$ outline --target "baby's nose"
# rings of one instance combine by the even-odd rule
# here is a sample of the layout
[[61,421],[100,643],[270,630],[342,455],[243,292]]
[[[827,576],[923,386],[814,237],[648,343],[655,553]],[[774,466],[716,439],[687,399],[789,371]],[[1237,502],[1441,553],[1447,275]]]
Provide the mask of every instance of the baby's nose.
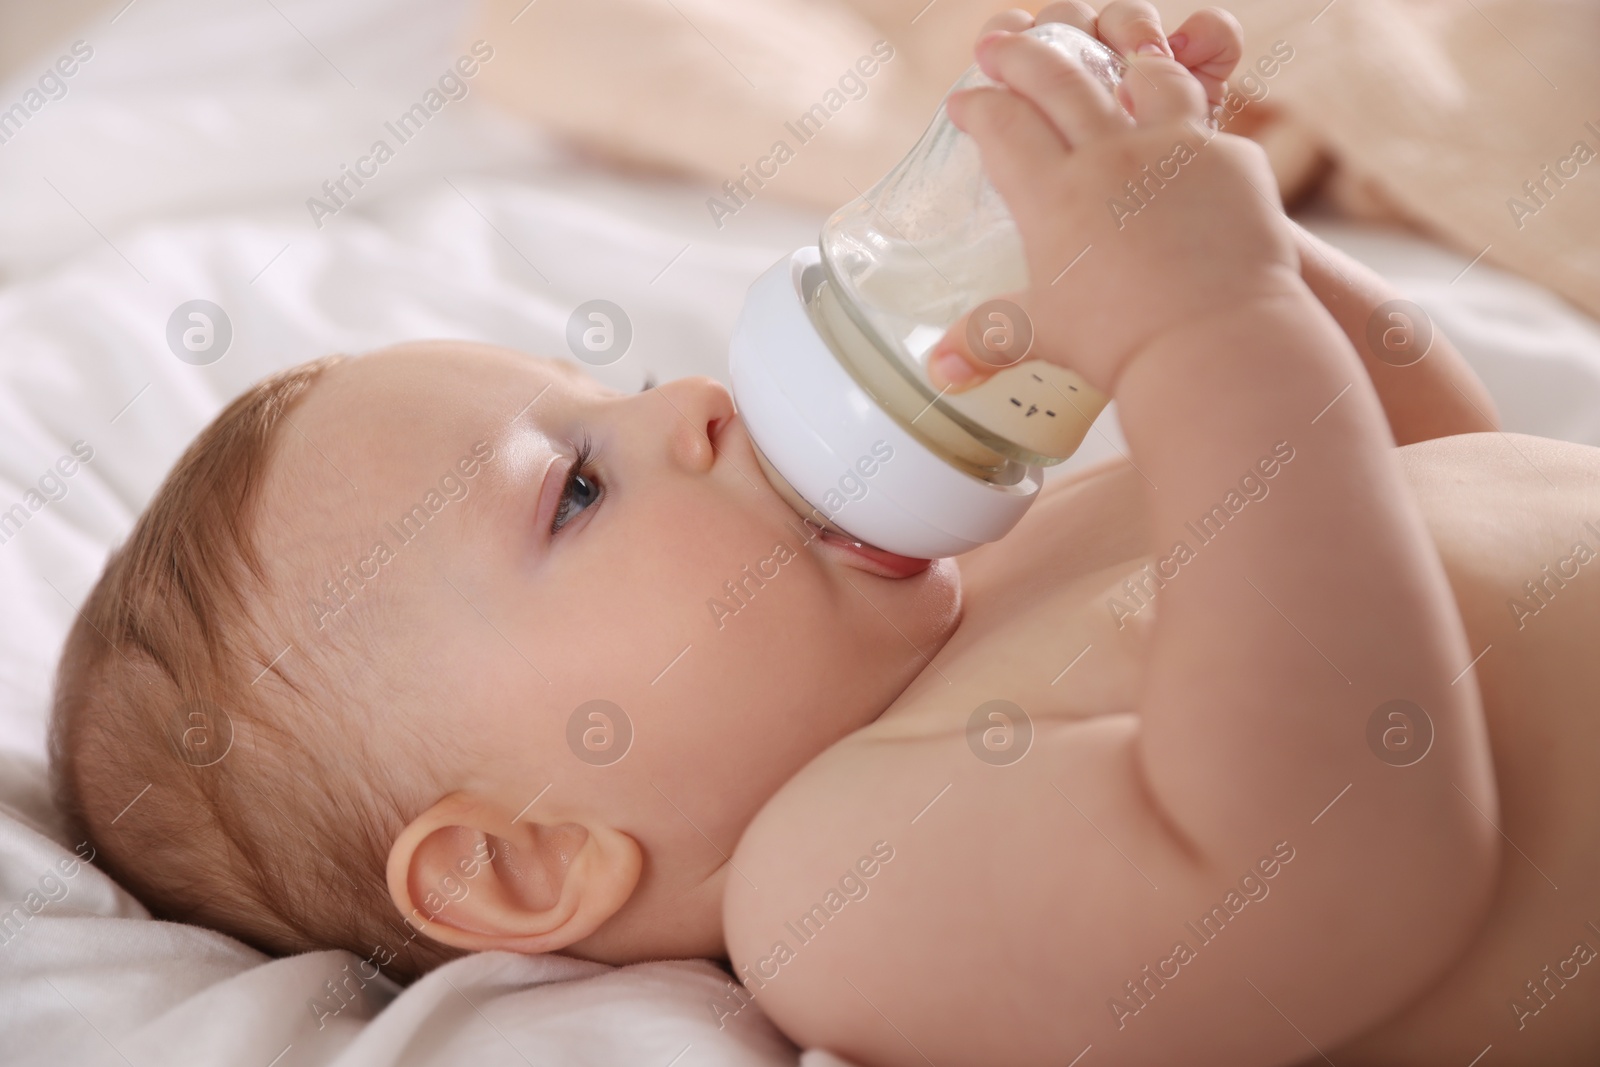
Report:
[[[652,390],[657,402],[665,405],[660,415],[665,421],[670,461],[691,472],[699,473],[709,469],[716,459],[716,436],[734,414],[734,405],[728,389],[715,379],[703,375],[672,380]],[[648,393],[643,399],[647,402],[651,399]]]

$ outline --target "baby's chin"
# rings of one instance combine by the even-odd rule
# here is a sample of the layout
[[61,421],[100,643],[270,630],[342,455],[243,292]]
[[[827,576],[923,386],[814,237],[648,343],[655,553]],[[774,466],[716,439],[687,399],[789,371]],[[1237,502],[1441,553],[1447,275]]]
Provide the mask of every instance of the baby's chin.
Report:
[[908,650],[923,668],[955,633],[963,617],[964,603],[960,570],[956,557],[927,560],[919,572],[911,576],[874,583],[880,605],[885,603],[883,597],[894,597],[898,610],[895,614],[897,627],[914,648]]

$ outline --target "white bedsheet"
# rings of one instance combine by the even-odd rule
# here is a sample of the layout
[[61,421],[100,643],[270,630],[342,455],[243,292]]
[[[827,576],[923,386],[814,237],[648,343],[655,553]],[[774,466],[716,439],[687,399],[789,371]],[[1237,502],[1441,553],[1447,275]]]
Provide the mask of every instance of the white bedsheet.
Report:
[[[756,1011],[719,1031],[711,1008],[728,978],[704,960],[613,968],[560,958],[484,954],[451,963],[401,994],[380,979],[332,1018],[312,1007],[356,959],[333,951],[273,961],[214,932],[150,920],[134,900],[90,867],[62,873],[73,855],[43,793],[43,734],[51,670],[74,609],[179,451],[233,394],[269,371],[316,355],[429,335],[484,339],[540,353],[563,353],[566,318],[585,299],[613,299],[632,317],[636,340],[623,361],[593,373],[618,387],[702,372],[725,379],[725,343],[746,285],[778,255],[815,237],[818,216],[758,201],[719,233],[703,206],[708,190],[667,180],[617,176],[571,156],[468,99],[450,103],[346,208],[317,230],[303,203],[428,87],[465,46],[452,38],[463,4],[403,0],[345,2],[144,0],[78,33],[95,54],[0,154],[0,512],[14,504],[75,441],[95,455],[0,551],[0,1061],[45,1064],[331,1064],[576,1063],[793,1065],[797,1054]],[[1393,277],[1450,333],[1490,385],[1509,428],[1600,444],[1600,329],[1544,292],[1467,259],[1408,237],[1334,225],[1320,231]],[[212,366],[183,364],[166,347],[165,324],[175,306],[200,297],[222,305],[234,325],[232,348]],[[1089,462],[1123,446],[1111,416],[1072,463]],[[64,44],[0,90],[0,109],[15,101]]]

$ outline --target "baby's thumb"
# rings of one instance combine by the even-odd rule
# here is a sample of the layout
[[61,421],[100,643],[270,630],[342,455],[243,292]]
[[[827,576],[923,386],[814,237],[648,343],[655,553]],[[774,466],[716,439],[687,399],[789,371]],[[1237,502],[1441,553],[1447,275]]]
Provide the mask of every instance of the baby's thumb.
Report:
[[931,349],[927,376],[936,389],[958,392],[982,384],[995,374],[1028,356],[1034,341],[1032,320],[1022,306],[1020,293],[984,301],[957,320]]

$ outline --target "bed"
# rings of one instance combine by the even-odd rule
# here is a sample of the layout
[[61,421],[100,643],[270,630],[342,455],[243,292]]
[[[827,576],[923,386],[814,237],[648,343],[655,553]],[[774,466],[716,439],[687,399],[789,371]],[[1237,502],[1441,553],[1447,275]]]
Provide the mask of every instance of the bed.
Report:
[[[45,785],[43,741],[53,665],[78,603],[180,450],[225,402],[255,378],[310,357],[427,336],[470,338],[563,355],[569,314],[584,300],[607,298],[627,311],[635,337],[623,359],[590,372],[618,389],[694,373],[726,379],[725,345],[747,284],[782,253],[814,239],[822,213],[764,200],[719,230],[706,222],[707,188],[693,181],[615,172],[508,118],[471,91],[451,101],[331,213],[308,207],[392,118],[408,109],[458,58],[466,0],[354,0],[336,5],[142,0],[113,6],[21,67],[0,93],[0,108],[20,99],[61,56],[77,56],[73,76],[0,147],[0,455],[0,1025],[8,1063],[355,1065],[552,1062],[780,1067],[802,1055],[755,1011],[720,1026],[711,1006],[729,989],[729,976],[709,961],[663,961],[618,968],[565,958],[486,953],[457,960],[402,991],[386,980],[354,978],[355,956],[330,951],[274,960],[213,931],[152,920],[131,896],[86,863],[51,807]],[[1313,229],[1392,278],[1454,338],[1499,403],[1506,429],[1600,445],[1600,326],[1542,288],[1401,232],[1316,217]],[[231,336],[221,354],[172,343],[174,312],[199,299],[223,309]],[[1067,469],[1123,448],[1111,409]],[[807,1067],[833,1061],[814,1050]]]

